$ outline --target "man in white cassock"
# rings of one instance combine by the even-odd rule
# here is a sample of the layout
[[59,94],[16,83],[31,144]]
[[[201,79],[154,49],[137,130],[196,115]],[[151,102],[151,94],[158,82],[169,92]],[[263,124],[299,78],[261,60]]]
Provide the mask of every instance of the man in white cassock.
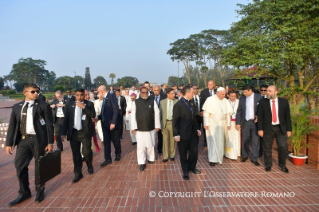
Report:
[[[95,100],[94,102],[94,106],[96,114],[96,118],[99,115],[101,115],[101,111],[103,102],[103,98],[105,98],[101,95],[98,95],[99,99]],[[98,134],[101,141],[101,143],[105,142],[103,140],[103,133],[102,129],[101,120],[98,120],[96,123]]]
[[130,96],[131,96],[131,100],[128,102],[127,103],[125,119],[126,121],[126,131],[127,129],[130,133],[130,134],[132,141],[132,145],[136,145],[137,141],[136,143],[136,136],[132,133],[131,124],[131,119],[132,105],[135,104],[136,96],[136,94],[135,93],[131,93]]
[[140,171],[144,170],[146,166],[146,156],[149,164],[153,164],[155,160],[155,154],[154,150],[155,144],[155,133],[158,132],[161,127],[160,120],[160,116],[159,109],[153,97],[148,95],[148,89],[144,87],[140,88],[140,98],[134,101],[136,102],[132,104],[131,117],[131,125],[132,133],[136,135],[137,145],[137,159],[140,166]]
[[216,163],[222,164],[224,153],[224,147],[226,130],[230,128],[230,118],[231,112],[228,106],[229,102],[224,98],[226,93],[225,89],[222,87],[218,87],[216,95],[207,98],[203,106],[204,116],[203,114],[204,127],[206,131],[207,144],[208,150],[208,156],[209,162],[211,166],[215,166],[215,162]]
[[227,131],[226,135],[225,152],[225,156],[230,159],[235,160],[237,160],[237,157],[241,155],[240,153],[241,151],[241,136],[240,132],[236,128],[236,114],[239,103],[239,100],[237,99],[237,95],[236,91],[232,90],[228,93],[229,95],[229,103],[228,105],[230,109],[231,113],[230,118],[231,122],[230,126],[230,130]]

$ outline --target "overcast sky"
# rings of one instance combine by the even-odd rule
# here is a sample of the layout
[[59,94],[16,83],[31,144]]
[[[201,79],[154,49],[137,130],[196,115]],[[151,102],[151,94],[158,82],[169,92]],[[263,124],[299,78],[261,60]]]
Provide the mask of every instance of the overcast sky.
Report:
[[[229,29],[232,23],[238,21],[235,10],[239,8],[236,3],[247,4],[249,0],[124,0],[86,0],[0,0],[0,76],[9,74],[13,64],[17,62],[19,58],[25,58],[30,57],[47,61],[46,69],[56,72],[57,77],[66,75],[73,76],[75,71],[77,75],[84,76],[85,68],[90,67],[92,80],[99,75],[104,76],[110,84],[109,73],[116,73],[116,79],[125,76],[137,77],[141,81],[147,81],[160,83],[167,82],[169,76],[173,75],[177,76],[177,62],[172,62],[167,52],[170,47],[169,44],[181,38],[186,38],[190,35],[209,29],[219,29],[224,30]],[[184,68],[180,62],[180,76]]]

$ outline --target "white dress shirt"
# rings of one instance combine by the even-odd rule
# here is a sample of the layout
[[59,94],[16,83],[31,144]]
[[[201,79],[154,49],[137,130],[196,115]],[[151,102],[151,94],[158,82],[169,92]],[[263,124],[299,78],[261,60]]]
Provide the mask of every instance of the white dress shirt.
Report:
[[73,128],[78,130],[82,130],[82,108],[81,108],[76,105],[74,119],[74,124]]
[[[167,99],[167,120],[172,120],[173,118],[173,100],[171,100]],[[168,111],[170,110],[171,109],[171,117],[168,115],[170,115]],[[171,108],[168,106],[170,106],[171,103]]]
[[197,116],[200,112],[200,102],[199,95],[196,95],[193,97],[194,101],[195,105],[196,104],[196,100],[194,99],[197,99],[197,104],[198,114],[196,114]]
[[255,115],[254,110],[254,92],[251,96],[247,97],[246,98],[246,118],[247,122],[249,120],[254,120],[255,118],[254,113]]
[[[279,120],[278,111],[278,99],[276,96],[276,99],[272,100],[271,98],[270,103],[271,113],[273,110],[273,101],[275,101],[276,112],[277,122],[273,122],[272,120],[272,125],[279,125],[280,124]],[[272,119],[272,116],[271,117]]]
[[30,101],[26,101],[25,102],[22,108],[21,113],[21,121],[22,119],[22,113],[23,109],[25,106],[27,102],[29,102],[27,113],[26,126],[26,134],[36,134],[34,127],[33,118],[33,110],[34,100]]

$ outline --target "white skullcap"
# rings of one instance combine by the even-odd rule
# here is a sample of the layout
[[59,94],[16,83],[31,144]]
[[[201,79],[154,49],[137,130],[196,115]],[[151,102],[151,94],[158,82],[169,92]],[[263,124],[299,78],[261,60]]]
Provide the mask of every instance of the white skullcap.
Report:
[[222,87],[219,87],[217,90],[217,92],[220,91],[226,90]]

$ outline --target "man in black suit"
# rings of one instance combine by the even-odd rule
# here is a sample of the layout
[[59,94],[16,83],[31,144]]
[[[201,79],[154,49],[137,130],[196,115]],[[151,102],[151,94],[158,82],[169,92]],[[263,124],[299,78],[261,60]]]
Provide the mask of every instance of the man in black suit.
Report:
[[55,133],[56,138],[57,148],[63,151],[63,144],[61,138],[61,130],[63,122],[65,111],[65,107],[68,102],[67,98],[65,98],[62,92],[62,91],[59,90],[55,92],[55,94],[56,98],[54,99],[53,100],[51,105],[53,117],[53,121]]
[[115,161],[119,161],[121,158],[121,151],[120,134],[121,134],[120,130],[123,125],[123,116],[120,115],[119,110],[118,102],[116,96],[107,91],[107,87],[103,85],[98,88],[99,95],[104,97],[100,115],[98,115],[96,119],[95,117],[95,121],[101,120],[103,134],[104,140],[104,153],[105,161],[101,165],[102,168],[112,163],[111,152],[111,142],[112,140],[115,150],[115,155],[116,153]]
[[[126,107],[127,105],[125,97],[121,96],[120,90],[118,89],[116,89],[116,93],[115,91],[117,102],[118,100],[119,112],[122,119],[122,121],[126,113]],[[121,131],[120,138],[121,140],[123,137],[123,124],[121,126],[120,133]],[[121,122],[123,123],[123,121]]]
[[252,150],[251,161],[255,166],[259,166],[258,160],[260,143],[259,142],[259,137],[257,133],[257,111],[259,102],[263,97],[259,94],[253,92],[254,88],[250,85],[244,85],[242,89],[245,96],[240,97],[236,117],[236,130],[242,130],[242,135],[241,162],[245,162],[248,158],[249,154],[249,149],[250,137],[252,142]]
[[[31,192],[29,186],[28,166],[32,158],[38,159],[39,157],[44,155],[45,151],[50,152],[53,150],[54,137],[54,133],[52,115],[52,111],[49,104],[44,101],[37,100],[39,91],[36,84],[26,83],[23,89],[23,93],[25,96],[25,100],[13,106],[7,135],[6,146],[6,150],[7,154],[11,155],[13,151],[13,147],[17,145],[17,149],[15,159],[14,161],[20,186],[19,195],[16,199],[9,203],[9,206],[18,204],[27,199],[31,198]],[[35,201],[40,203],[44,198],[44,184],[42,185],[36,185],[36,191],[37,193]]]
[[[266,96],[268,85],[262,84],[260,87],[260,94],[264,97],[262,98],[267,98],[267,94]],[[260,144],[259,157],[262,157],[263,155],[263,139],[264,138],[260,137]]]
[[[157,85],[153,87],[154,96],[153,94],[152,96],[157,104],[157,105],[159,109],[160,101],[167,98],[167,95],[161,92],[163,90],[160,88],[161,87]],[[162,154],[163,142],[163,138],[161,130],[159,129],[157,132],[158,137],[158,141],[157,148],[158,154]]]
[[167,97],[166,91],[167,89],[167,84],[165,83],[164,82],[161,86],[160,92],[162,97],[163,95],[166,99]]
[[[202,108],[207,98],[216,94],[216,91],[215,93],[214,88],[215,84],[213,80],[209,80],[211,81],[208,81],[208,86],[207,88],[202,90],[200,94],[200,111],[201,123],[203,126],[203,110]],[[206,133],[204,128],[203,134],[204,132],[204,145],[205,149],[207,148]]]
[[61,135],[62,133],[62,139],[64,142],[70,139],[70,143],[72,151],[74,167],[74,172],[75,176],[71,183],[76,183],[83,177],[82,170],[82,158],[80,148],[81,150],[81,142],[82,144],[82,153],[88,168],[88,172],[91,176],[94,172],[92,163],[93,157],[91,146],[91,140],[95,132],[93,125],[92,118],[96,118],[96,114],[93,103],[84,99],[85,94],[84,89],[78,88],[75,93],[76,101],[68,104],[66,106],[65,114],[62,126]]
[[153,91],[151,90],[150,83],[147,81],[144,82],[144,88],[145,86],[148,90],[148,96],[154,95]]
[[286,158],[288,153],[287,138],[291,136],[292,128],[291,123],[290,110],[288,100],[278,97],[277,98],[278,90],[276,86],[272,85],[267,88],[267,98],[260,101],[258,112],[258,133],[260,137],[263,137],[264,154],[264,158],[265,166],[266,171],[271,171],[272,161],[272,146],[274,138],[276,138],[278,153],[278,157],[279,165],[282,171],[286,173],[290,172],[286,167]]
[[195,115],[196,108],[192,99],[193,97],[193,88],[190,86],[185,86],[183,89],[183,97],[174,105],[173,110],[173,132],[174,138],[177,143],[180,155],[180,159],[183,172],[183,179],[188,181],[189,177],[188,171],[191,171],[195,174],[201,174],[201,172],[196,169],[196,165],[198,157],[198,146],[199,138],[198,138],[201,134]]
[[40,90],[40,88],[38,85],[37,87],[39,91],[37,100],[38,99],[40,101],[45,101],[46,103],[46,99],[45,96],[43,96]]
[[67,91],[67,99],[68,103],[72,101],[75,101],[75,98],[72,94],[71,90],[69,88]]

